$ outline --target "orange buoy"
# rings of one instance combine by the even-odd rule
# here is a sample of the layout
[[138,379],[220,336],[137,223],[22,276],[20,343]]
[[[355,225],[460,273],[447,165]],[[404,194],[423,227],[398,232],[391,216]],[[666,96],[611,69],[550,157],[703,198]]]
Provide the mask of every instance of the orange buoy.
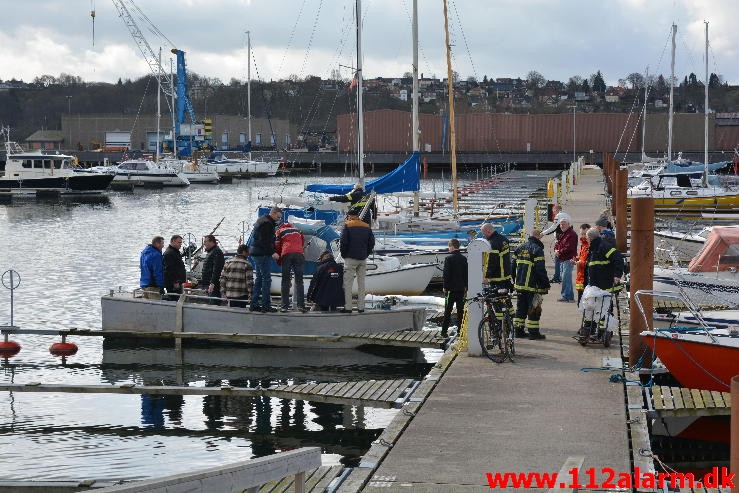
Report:
[[6,340],[4,341],[0,341],[0,358],[8,358],[12,357],[16,355],[20,352],[21,348],[20,344],[14,341],[10,340]]
[[57,342],[50,345],[49,351],[52,355],[57,356],[69,356],[74,355],[78,351],[78,347],[76,344],[67,342]]

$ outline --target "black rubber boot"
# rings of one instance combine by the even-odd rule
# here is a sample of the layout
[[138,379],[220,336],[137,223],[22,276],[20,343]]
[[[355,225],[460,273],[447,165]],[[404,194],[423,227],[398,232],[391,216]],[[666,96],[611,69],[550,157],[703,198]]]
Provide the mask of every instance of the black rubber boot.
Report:
[[537,328],[530,328],[529,331],[529,339],[532,340],[542,340],[546,338],[546,336],[540,333],[539,329]]
[[516,326],[515,329],[515,337],[518,338],[525,338],[529,336],[526,332],[524,327],[520,326]]

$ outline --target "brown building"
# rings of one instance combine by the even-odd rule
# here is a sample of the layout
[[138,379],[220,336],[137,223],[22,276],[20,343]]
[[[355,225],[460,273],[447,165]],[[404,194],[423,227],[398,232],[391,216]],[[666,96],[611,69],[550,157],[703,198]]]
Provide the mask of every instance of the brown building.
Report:
[[57,130],[40,130],[35,132],[25,140],[29,149],[54,150],[61,150],[64,139],[61,132]]
[[[639,115],[620,113],[580,113],[572,114],[535,114],[468,113],[456,116],[457,150],[463,152],[570,152],[573,148],[573,122],[574,126],[575,147],[580,151],[640,152],[642,136]],[[397,110],[378,110],[365,113],[365,152],[406,152],[411,149],[411,113]],[[703,134],[704,116],[700,114],[675,114],[673,129],[673,151],[703,151]],[[421,151],[441,152],[443,142],[446,151],[449,147],[448,135],[444,140],[444,118],[438,115],[421,114],[419,118]],[[739,145],[739,125],[717,124],[713,115],[709,115],[709,150],[731,150]],[[667,114],[648,114],[645,150],[649,153],[665,152],[667,145]],[[356,150],[356,114],[346,114],[337,116],[337,141],[340,152],[352,152]]]

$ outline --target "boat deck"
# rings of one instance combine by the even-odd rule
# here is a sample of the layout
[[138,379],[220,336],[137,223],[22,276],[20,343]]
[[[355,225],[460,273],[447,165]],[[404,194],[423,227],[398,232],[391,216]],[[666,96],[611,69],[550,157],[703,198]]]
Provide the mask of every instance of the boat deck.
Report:
[[645,398],[649,413],[660,417],[673,416],[706,416],[731,415],[731,394],[727,392],[710,391],[706,390],[654,385],[653,387],[644,387]]

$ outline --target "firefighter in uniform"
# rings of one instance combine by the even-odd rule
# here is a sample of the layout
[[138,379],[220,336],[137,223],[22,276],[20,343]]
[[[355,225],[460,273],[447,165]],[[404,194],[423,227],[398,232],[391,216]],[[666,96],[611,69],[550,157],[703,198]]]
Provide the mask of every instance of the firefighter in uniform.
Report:
[[[353,213],[359,216],[362,210],[371,199],[371,195],[365,193],[364,188],[361,184],[357,184],[350,192],[344,195],[340,195],[329,197],[330,201],[349,203],[350,205],[349,213]],[[369,225],[372,225],[372,220],[377,218],[377,209],[374,200],[365,213],[360,219],[361,220]]]
[[[511,279],[511,267],[509,241],[507,237],[496,230],[492,224],[488,223],[484,223],[481,227],[481,233],[487,240],[491,247],[491,252],[483,252],[483,282],[495,290],[502,289],[513,290],[513,285]],[[513,308],[511,304],[509,308],[510,315],[513,316]],[[496,319],[502,320],[502,314],[496,314]]]
[[[622,288],[620,281],[624,271],[624,262],[623,255],[608,240],[604,239],[596,228],[592,228],[586,233],[590,243],[585,276],[585,284],[595,286],[616,296]],[[592,321],[585,320],[582,330],[590,329],[594,332],[596,324]],[[604,330],[602,319],[598,325],[598,338],[602,337]]]
[[517,292],[517,307],[513,322],[517,337],[527,337],[532,340],[545,339],[544,335],[540,333],[540,325],[542,296],[547,293],[550,286],[545,265],[544,247],[541,241],[542,232],[535,228],[526,242],[522,244],[514,251],[511,271],[514,281],[514,287]]

